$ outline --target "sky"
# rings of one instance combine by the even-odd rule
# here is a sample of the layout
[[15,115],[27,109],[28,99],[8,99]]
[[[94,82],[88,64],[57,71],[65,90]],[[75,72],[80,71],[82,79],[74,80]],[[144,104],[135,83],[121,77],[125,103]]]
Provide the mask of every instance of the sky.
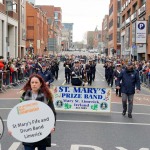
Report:
[[61,7],[62,9],[62,23],[74,23],[73,28],[73,42],[77,41],[81,41],[85,40],[87,30],[88,31],[94,31],[96,27],[97,26],[100,31],[102,27],[102,21],[105,15],[108,15],[109,11],[109,4],[110,0],[35,0],[35,4],[38,5],[53,5],[56,7]]

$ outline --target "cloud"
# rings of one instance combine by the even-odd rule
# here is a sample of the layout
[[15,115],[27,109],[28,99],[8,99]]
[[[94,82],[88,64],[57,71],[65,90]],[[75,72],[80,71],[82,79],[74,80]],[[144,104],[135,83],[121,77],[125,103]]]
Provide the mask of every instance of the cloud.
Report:
[[83,40],[83,37],[86,31],[90,31],[93,30],[94,32],[95,27],[98,26],[101,28],[102,21],[105,15],[107,15],[109,11],[109,4],[110,0],[42,0],[36,0],[36,4],[41,5],[53,5],[56,7],[61,7],[62,9],[62,22],[69,23],[74,23],[73,37],[73,41],[79,41]]

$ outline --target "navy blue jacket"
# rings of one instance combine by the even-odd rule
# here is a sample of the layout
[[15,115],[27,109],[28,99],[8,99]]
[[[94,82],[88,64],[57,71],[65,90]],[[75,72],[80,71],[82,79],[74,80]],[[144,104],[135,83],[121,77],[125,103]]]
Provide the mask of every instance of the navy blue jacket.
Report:
[[45,82],[49,82],[49,84],[53,82],[54,81],[53,76],[51,72],[47,70],[44,72],[43,73],[41,69],[40,72],[39,70],[37,74],[41,76],[44,80]]
[[139,75],[135,70],[129,71],[127,69],[123,69],[125,70],[122,70],[118,77],[118,79],[116,83],[116,86],[119,86],[121,81],[122,81],[122,84],[121,89],[122,93],[129,94],[134,94],[135,92],[135,86],[136,88],[136,89],[140,90],[140,82]]

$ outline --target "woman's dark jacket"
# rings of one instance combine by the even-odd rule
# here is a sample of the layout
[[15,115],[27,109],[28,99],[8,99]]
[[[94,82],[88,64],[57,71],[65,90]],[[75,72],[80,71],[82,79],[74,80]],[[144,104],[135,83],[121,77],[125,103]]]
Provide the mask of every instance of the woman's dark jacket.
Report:
[[[55,120],[55,125],[56,123],[56,113],[52,100],[47,99],[44,94],[44,93],[41,92],[41,90],[39,90],[36,100],[39,101],[46,103],[52,110],[54,114]],[[51,134],[49,134],[48,137],[47,137],[44,139],[38,142],[31,143],[27,143],[23,142],[23,145],[31,145],[32,147],[32,145],[36,146],[43,145],[47,145],[47,138],[49,138],[50,145],[51,147]],[[21,102],[29,100],[32,100],[32,94],[31,90],[27,90],[29,91],[24,92],[21,97]]]

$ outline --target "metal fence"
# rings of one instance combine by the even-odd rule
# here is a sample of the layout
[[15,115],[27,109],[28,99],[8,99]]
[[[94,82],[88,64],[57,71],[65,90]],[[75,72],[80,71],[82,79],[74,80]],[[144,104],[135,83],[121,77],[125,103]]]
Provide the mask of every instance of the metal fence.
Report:
[[10,72],[10,70],[2,71],[0,71],[0,92],[4,92],[8,90],[7,89],[15,87],[16,85],[20,85],[22,83],[26,82],[31,74],[35,72],[34,71],[32,68],[28,69],[19,68],[18,70],[17,68],[17,71]]
[[145,87],[150,89],[150,76],[147,74],[141,74],[140,76],[141,84]]

